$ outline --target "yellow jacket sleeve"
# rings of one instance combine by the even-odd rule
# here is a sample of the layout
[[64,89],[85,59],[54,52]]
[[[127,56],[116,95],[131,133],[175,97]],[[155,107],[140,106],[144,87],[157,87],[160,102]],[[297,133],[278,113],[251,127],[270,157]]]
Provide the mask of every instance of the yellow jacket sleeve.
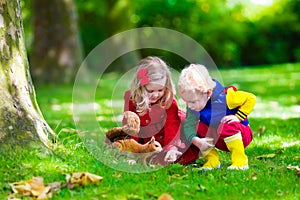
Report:
[[231,109],[238,108],[238,110],[236,114],[235,115],[241,120],[242,120],[246,119],[253,109],[256,102],[256,97],[254,94],[242,91],[236,91],[231,88],[230,87],[227,91],[226,100],[228,108]]

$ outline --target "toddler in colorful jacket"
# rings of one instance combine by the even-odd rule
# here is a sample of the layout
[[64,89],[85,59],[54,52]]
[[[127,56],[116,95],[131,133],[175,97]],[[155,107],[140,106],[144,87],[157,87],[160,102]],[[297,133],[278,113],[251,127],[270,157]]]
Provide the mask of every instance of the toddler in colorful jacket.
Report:
[[247,118],[253,109],[257,98],[251,93],[236,90],[234,87],[224,87],[216,80],[212,79],[206,67],[198,64],[192,64],[181,71],[178,83],[178,88],[180,96],[187,103],[187,114],[184,126],[184,131],[187,141],[192,144],[186,152],[192,156],[195,161],[199,156],[200,150],[206,162],[202,167],[203,170],[209,170],[219,168],[220,164],[217,149],[231,152],[231,165],[228,169],[244,170],[248,169],[248,159],[245,153],[245,149],[252,140],[252,132]]

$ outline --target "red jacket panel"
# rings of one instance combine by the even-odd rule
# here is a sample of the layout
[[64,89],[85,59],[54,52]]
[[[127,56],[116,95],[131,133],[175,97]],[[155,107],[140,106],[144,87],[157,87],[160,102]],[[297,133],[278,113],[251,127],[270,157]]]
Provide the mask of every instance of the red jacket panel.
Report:
[[130,99],[130,91],[127,91],[124,96],[125,103],[124,107],[124,111],[131,111],[137,113],[140,119],[140,131],[137,137],[132,137],[142,144],[148,142],[153,135],[157,141],[161,144],[165,151],[169,150],[174,144],[174,138],[180,138],[180,132],[181,120],[178,115],[179,110],[175,97],[173,100],[171,106],[167,109],[162,108],[158,105],[152,105],[149,109],[145,115],[141,116],[136,112],[135,106]]

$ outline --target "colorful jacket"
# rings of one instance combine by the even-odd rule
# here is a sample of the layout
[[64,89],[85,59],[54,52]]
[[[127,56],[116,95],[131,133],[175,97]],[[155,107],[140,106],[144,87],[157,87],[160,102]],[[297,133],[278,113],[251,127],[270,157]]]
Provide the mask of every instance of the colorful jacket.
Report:
[[184,125],[184,129],[185,135],[188,141],[191,142],[193,138],[197,136],[196,129],[196,124],[200,121],[211,127],[217,128],[219,125],[222,118],[227,115],[236,115],[240,119],[242,124],[247,125],[249,124],[247,117],[253,109],[256,101],[256,97],[251,93],[246,92],[242,91],[237,91],[234,87],[230,87],[226,88],[219,83],[218,81],[214,80],[216,82],[216,86],[213,91],[213,93],[211,97],[208,101],[206,105],[200,112],[192,110],[189,108],[187,108],[187,115],[186,120]]
[[[180,138],[180,131],[181,121],[178,114],[179,109],[177,103],[174,98],[171,105],[168,109],[164,109],[157,105],[153,105],[147,112],[145,115],[141,116],[139,114],[140,122],[140,131],[136,137],[131,137],[140,143],[143,144],[147,142],[154,136],[156,140],[161,144],[164,149],[164,152],[168,151],[172,147],[174,146],[175,138]],[[131,111],[137,113],[136,108],[134,104],[130,98],[130,91],[127,91],[124,96],[125,104],[124,111]]]

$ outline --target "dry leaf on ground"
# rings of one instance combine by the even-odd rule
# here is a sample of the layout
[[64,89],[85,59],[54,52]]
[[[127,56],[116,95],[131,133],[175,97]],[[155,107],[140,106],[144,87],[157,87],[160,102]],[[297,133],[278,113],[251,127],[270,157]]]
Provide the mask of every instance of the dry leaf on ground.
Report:
[[275,154],[265,154],[263,155],[255,157],[258,159],[269,158],[273,158],[277,155]]
[[103,177],[93,174],[86,172],[75,172],[77,173],[67,174],[66,176],[66,180],[69,188],[71,189],[76,185],[81,185],[85,186],[89,184],[96,184],[103,179]]
[[43,181],[43,177],[33,177],[32,179],[27,181],[23,181],[11,183],[9,184],[14,194],[19,194],[24,196],[28,196],[39,199],[47,199],[52,197],[52,193],[51,188],[50,186],[45,186]]
[[[55,182],[44,185],[43,177],[34,177],[30,180],[26,181],[22,181],[11,183],[9,183],[10,186],[13,192],[10,199],[14,198],[14,195],[17,194],[34,198],[35,199],[45,199],[52,198],[53,193],[54,193],[58,192],[61,188],[66,186],[66,184],[62,185],[62,182]],[[76,185],[81,185],[85,186],[89,184],[96,184],[103,179],[101,176],[96,175],[86,172],[75,172],[77,173],[67,174],[66,176],[66,180],[68,188],[71,189]]]
[[171,195],[168,194],[168,193],[164,193],[157,199],[160,200],[174,200]]
[[293,166],[289,165],[288,167],[287,165],[287,169],[296,170],[296,175],[299,176],[300,176],[300,167],[298,166]]
[[298,166],[292,166],[290,165],[286,167],[289,169],[294,169],[298,171],[300,171],[300,167]]

